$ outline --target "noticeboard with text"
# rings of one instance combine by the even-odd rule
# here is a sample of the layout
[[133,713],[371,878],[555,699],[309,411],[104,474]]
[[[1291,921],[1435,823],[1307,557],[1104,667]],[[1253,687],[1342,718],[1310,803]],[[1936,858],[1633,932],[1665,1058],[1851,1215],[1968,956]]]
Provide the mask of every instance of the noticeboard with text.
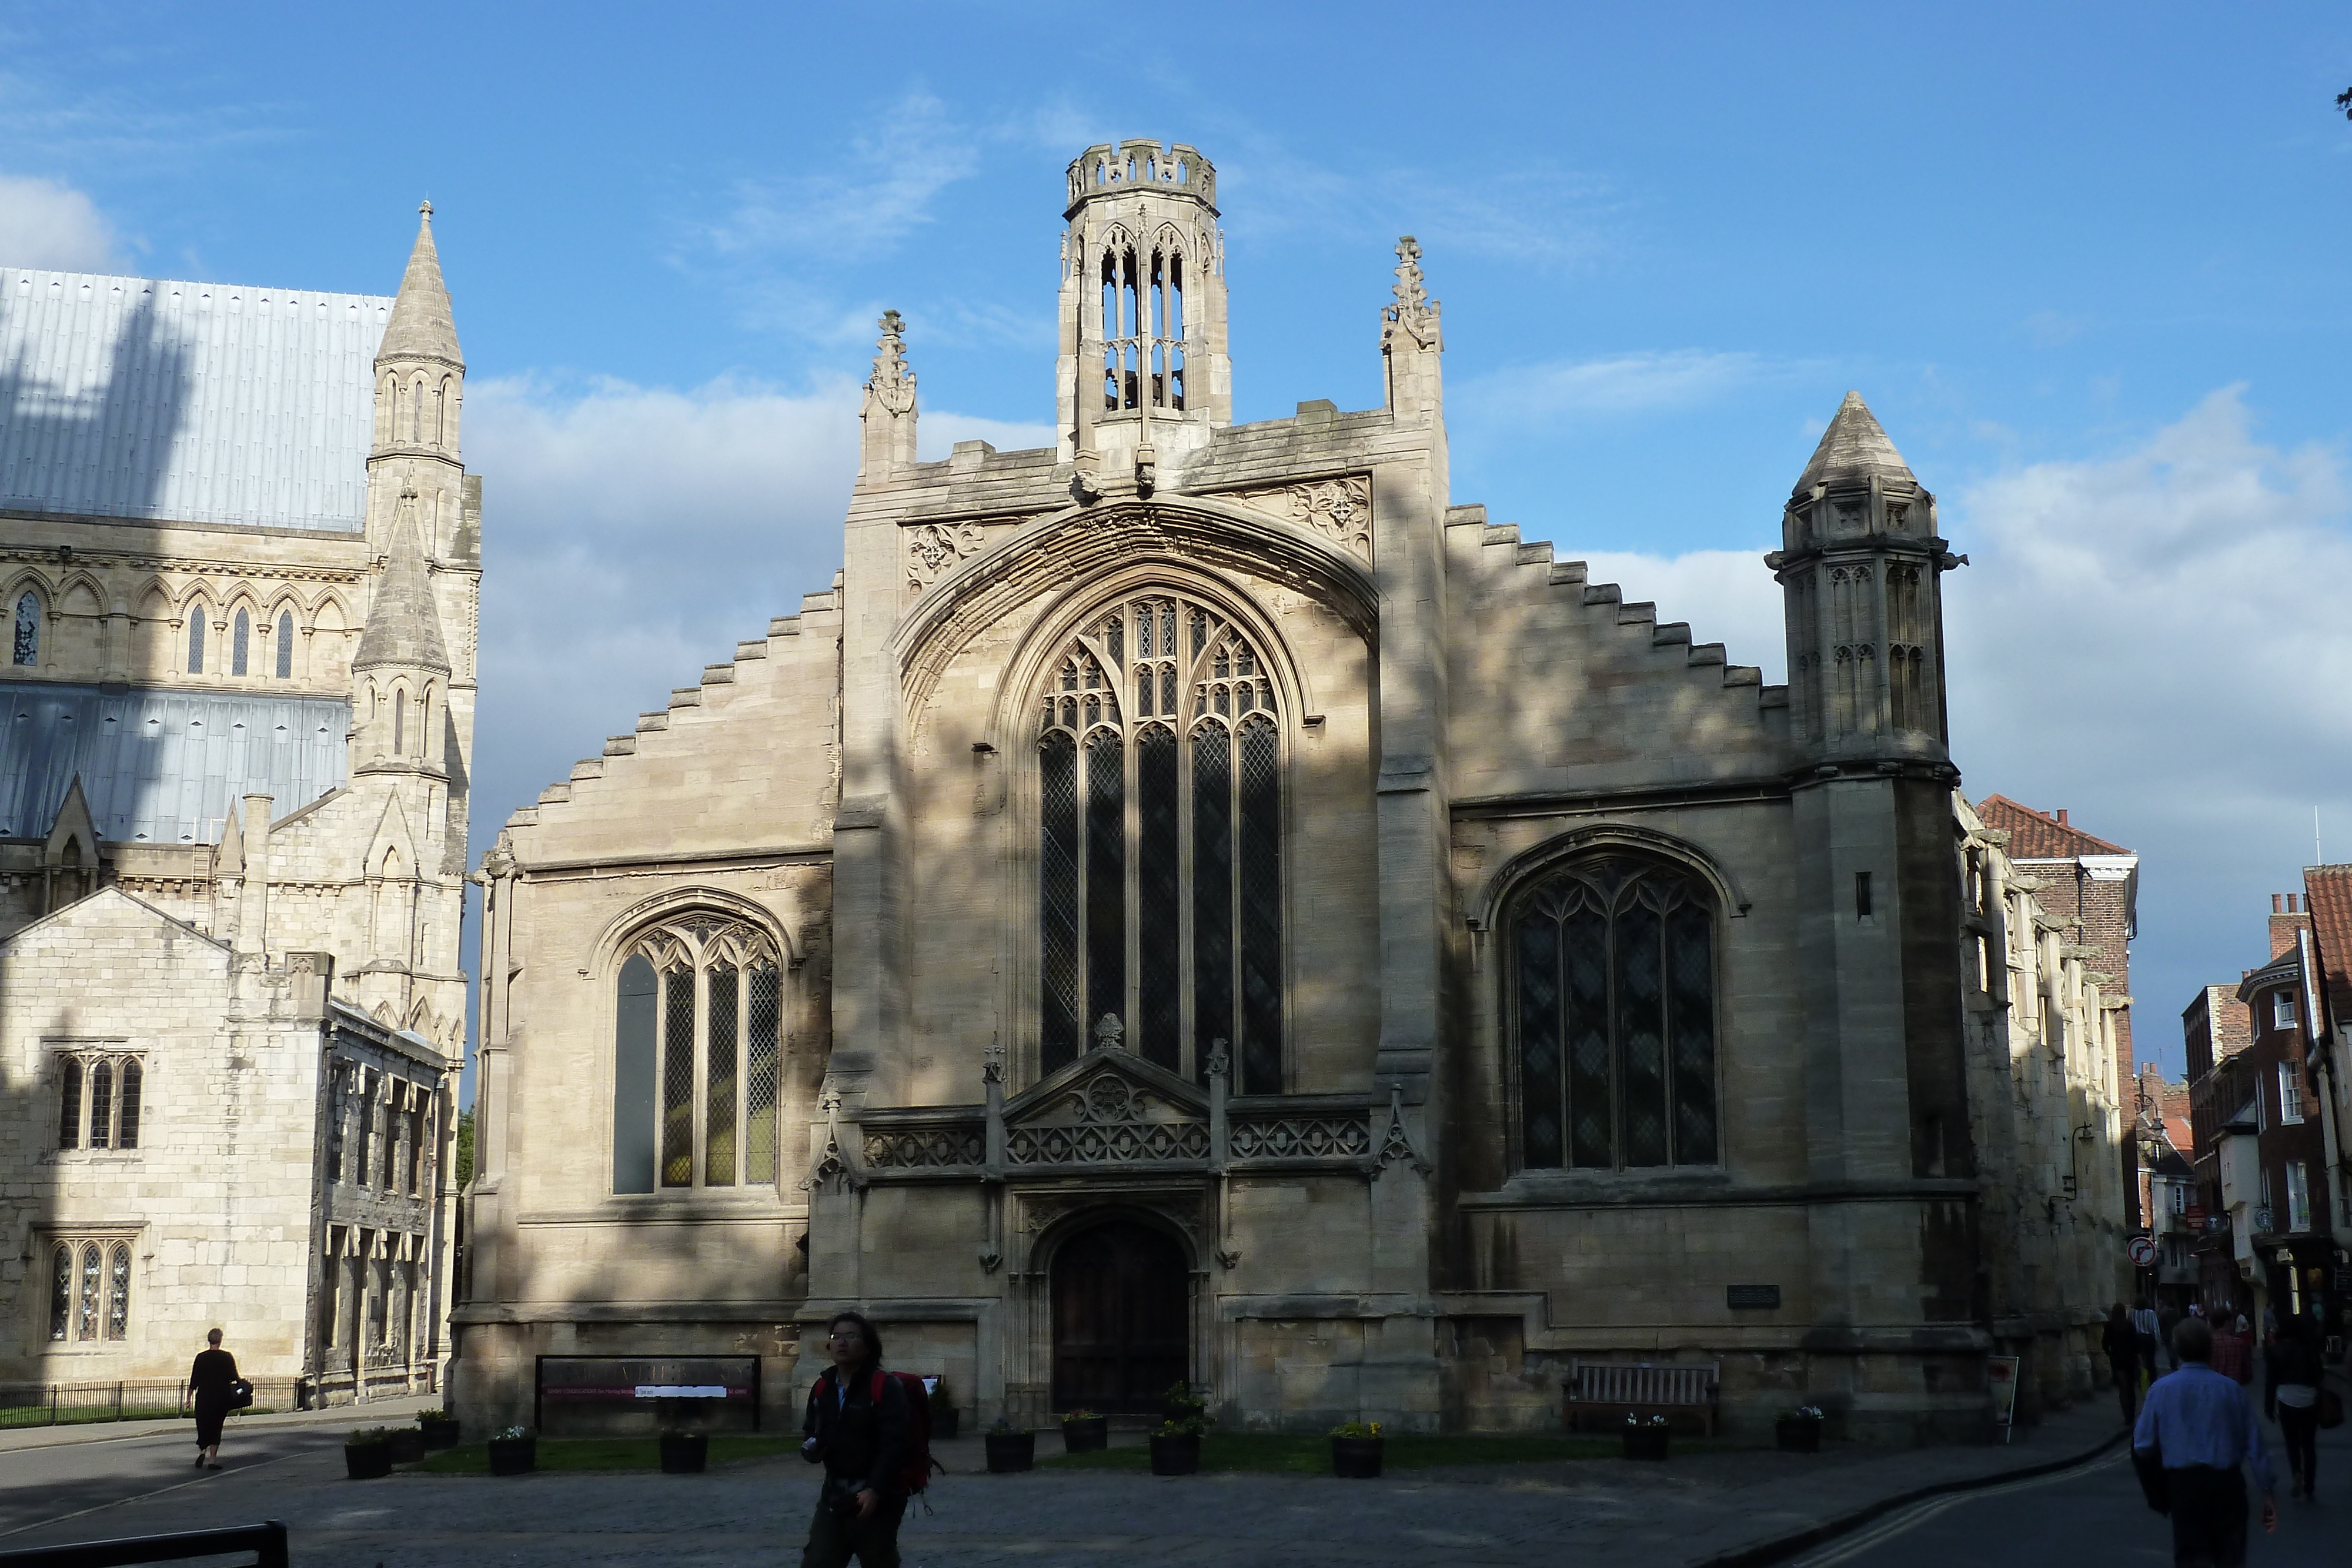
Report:
[[759,1368],[757,1357],[550,1356],[538,1357],[537,1427],[546,1437],[649,1436],[664,1431],[747,1432],[759,1430]]

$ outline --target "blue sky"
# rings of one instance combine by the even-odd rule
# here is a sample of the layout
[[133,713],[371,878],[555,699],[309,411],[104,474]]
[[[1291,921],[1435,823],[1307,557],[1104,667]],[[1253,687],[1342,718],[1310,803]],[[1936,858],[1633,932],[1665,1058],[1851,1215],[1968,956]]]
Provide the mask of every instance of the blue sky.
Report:
[[2179,1066],[2178,1013],[2197,986],[2260,962],[2264,894],[2297,886],[2317,805],[2336,858],[2352,858],[2352,632],[2346,629],[2347,219],[2352,131],[2330,100],[2352,82],[2352,14],[2332,5],[1512,6],[402,6],[399,43],[315,6],[86,6],[0,16],[0,261],[388,293],[428,194],[470,367],[466,456],[488,490],[477,852],[510,810],[832,574],[875,314],[906,313],[931,449],[972,434],[1016,445],[1045,439],[1062,167],[1087,142],[1139,135],[1192,141],[1217,163],[1228,236],[1237,418],[1276,417],[1305,398],[1378,402],[1377,321],[1399,233],[1416,234],[1445,318],[1454,488],[1779,676],[1778,603],[1756,555],[1775,542],[1779,505],[1845,388],[1860,388],[1942,507],[1944,530],[1977,564],[1948,580],[1955,752],[1969,789],[2055,807],[2147,857],[2133,987],[2141,1053]]

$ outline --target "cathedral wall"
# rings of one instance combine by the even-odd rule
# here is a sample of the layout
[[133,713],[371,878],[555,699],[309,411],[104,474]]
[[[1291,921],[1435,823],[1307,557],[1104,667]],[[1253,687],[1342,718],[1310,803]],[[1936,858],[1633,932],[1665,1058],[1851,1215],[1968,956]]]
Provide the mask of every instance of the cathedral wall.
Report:
[[[249,1378],[289,1381],[300,1374],[309,1275],[316,1116],[320,998],[304,1004],[284,973],[235,972],[226,946],[177,926],[120,893],[104,892],[18,934],[0,952],[0,1194],[10,1230],[0,1255],[0,1380],[182,1379],[207,1329],[219,1325]],[[85,1341],[73,1322],[63,1343],[51,1340],[50,1266],[58,1240],[131,1248],[124,1338],[106,1337],[113,1279],[101,1281],[97,1336]],[[109,1148],[88,1147],[94,1103],[85,1078],[78,1148],[59,1149],[64,1053],[116,1064],[136,1059],[142,1070],[136,1149],[119,1148],[124,1103],[116,1095]]]

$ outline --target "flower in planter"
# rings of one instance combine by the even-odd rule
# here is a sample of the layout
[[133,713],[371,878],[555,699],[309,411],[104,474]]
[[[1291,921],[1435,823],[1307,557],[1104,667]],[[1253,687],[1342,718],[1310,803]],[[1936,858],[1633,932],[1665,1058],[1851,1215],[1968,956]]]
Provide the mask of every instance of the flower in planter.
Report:
[[1368,1423],[1358,1420],[1349,1420],[1331,1428],[1328,1435],[1332,1437],[1352,1439],[1379,1439],[1382,1434],[1381,1423],[1376,1421]]
[[497,1432],[494,1436],[494,1440],[507,1441],[526,1440],[535,1437],[534,1429],[524,1426],[510,1426]]
[[1784,1419],[1801,1421],[1819,1422],[1825,1420],[1825,1412],[1818,1406],[1808,1405],[1799,1406],[1788,1413]]
[[1637,1414],[1628,1414],[1624,1425],[1630,1429],[1649,1429],[1664,1428],[1670,1426],[1669,1418],[1661,1414],[1654,1414],[1645,1417]]
[[943,1376],[936,1376],[926,1379],[928,1385],[927,1402],[935,1417],[953,1408],[947,1384]]
[[355,1448],[372,1447],[390,1444],[390,1435],[387,1429],[382,1427],[353,1429],[347,1437],[345,1446]]
[[1062,1422],[1066,1423],[1096,1419],[1096,1414],[1088,1409],[1081,1407],[1063,1414],[1060,1418]]
[[448,1419],[446,1410],[441,1408],[433,1408],[417,1412],[415,1418],[420,1425]]
[[1196,1391],[1187,1381],[1180,1380],[1171,1385],[1163,1396],[1163,1405],[1167,1414],[1159,1430],[1160,1436],[1201,1436],[1215,1424],[1215,1418],[1207,1413],[1207,1392]]
[[1000,1416],[986,1427],[987,1435],[1003,1437],[1029,1434],[1030,1428],[1014,1425],[1008,1416]]

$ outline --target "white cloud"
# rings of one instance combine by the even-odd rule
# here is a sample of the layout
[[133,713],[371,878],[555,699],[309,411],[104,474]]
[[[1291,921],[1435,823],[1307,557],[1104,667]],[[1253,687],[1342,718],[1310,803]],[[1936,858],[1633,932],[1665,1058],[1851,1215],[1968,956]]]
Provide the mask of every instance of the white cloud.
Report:
[[877,110],[870,130],[852,141],[847,155],[829,168],[739,183],[731,212],[700,232],[705,243],[719,255],[772,255],[821,259],[829,262],[854,261],[882,254],[930,220],[933,200],[948,186],[975,172],[979,157],[971,139],[950,122],[941,101],[927,95],[912,94]]
[[115,228],[86,193],[67,185],[41,178],[0,174],[0,265],[72,271],[110,272],[126,269]]
[[1796,367],[1772,362],[1748,352],[1679,350],[1632,353],[1595,359],[1556,361],[1497,371],[1464,380],[1448,396],[1473,429],[1500,420],[1519,423],[1572,414],[1612,414],[1687,407],[1711,400],[1739,387],[1790,374]]
[[[566,388],[522,379],[471,385],[467,395],[466,457],[485,481],[482,679],[472,831],[477,851],[487,849],[506,818],[614,735],[632,732],[637,713],[664,708],[669,690],[696,682],[704,665],[730,659],[736,643],[764,635],[770,618],[797,612],[803,593],[826,589],[841,563],[842,523],[857,462],[859,389],[845,382],[799,393],[726,379],[688,392],[609,381]],[[1050,429],[936,412],[919,425],[922,457],[943,457],[958,440],[986,439],[1003,451],[1051,443]]]
[[1761,560],[1769,545],[1745,550],[1700,550],[1669,558],[1633,552],[1584,552],[1591,583],[1620,583],[1626,602],[1654,601],[1660,622],[1688,622],[1694,643],[1723,643],[1728,664],[1759,666],[1766,683],[1778,684],[1785,680],[1785,637],[1780,589]]

